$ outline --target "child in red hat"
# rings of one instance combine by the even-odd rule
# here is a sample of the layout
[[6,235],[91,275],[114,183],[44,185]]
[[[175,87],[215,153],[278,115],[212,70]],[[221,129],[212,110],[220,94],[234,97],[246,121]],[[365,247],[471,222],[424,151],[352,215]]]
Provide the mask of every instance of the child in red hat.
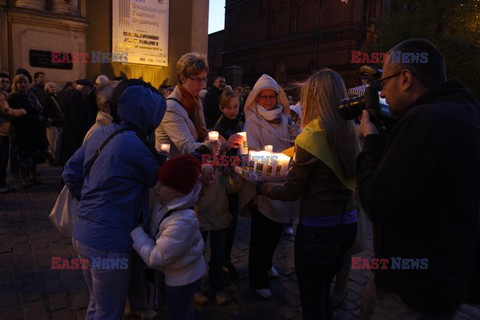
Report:
[[182,155],[173,158],[160,167],[156,175],[157,183],[154,189],[157,199],[152,211],[149,234],[146,233],[142,227],[138,227],[131,232],[131,236],[134,242],[133,247],[149,267],[162,271],[165,275],[165,280],[167,292],[168,319],[194,319],[193,306],[192,308],[193,296],[199,287],[206,270],[205,260],[203,256],[204,242],[199,230],[199,223],[195,212],[193,208],[198,199],[202,185],[199,179],[201,168],[200,162],[194,156],[188,155]]

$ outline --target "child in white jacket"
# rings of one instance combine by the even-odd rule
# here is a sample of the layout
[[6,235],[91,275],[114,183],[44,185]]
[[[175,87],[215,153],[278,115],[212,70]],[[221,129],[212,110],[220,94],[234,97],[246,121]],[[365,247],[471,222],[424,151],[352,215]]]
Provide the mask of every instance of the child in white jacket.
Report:
[[134,242],[133,247],[149,267],[162,271],[165,275],[165,280],[167,292],[168,320],[189,320],[194,319],[193,306],[193,296],[198,289],[206,270],[206,266],[203,254],[204,248],[204,242],[199,230],[199,224],[195,211],[192,209],[198,199],[201,188],[201,183],[198,179],[201,168],[200,162],[194,157],[190,155],[182,155],[173,158],[160,167],[157,173],[157,183],[154,189],[159,201],[153,207],[150,224],[150,234],[146,233],[142,227],[137,227],[130,233]]

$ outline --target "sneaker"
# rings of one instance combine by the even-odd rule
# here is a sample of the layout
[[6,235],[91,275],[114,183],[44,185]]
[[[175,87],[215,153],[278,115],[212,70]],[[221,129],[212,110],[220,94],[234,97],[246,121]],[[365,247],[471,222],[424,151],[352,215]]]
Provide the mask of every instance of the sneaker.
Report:
[[221,305],[225,304],[231,301],[231,300],[230,296],[225,293],[226,292],[221,291],[221,292],[216,293],[215,300],[216,304]]
[[291,236],[294,235],[294,231],[292,226],[287,226],[284,230],[284,234],[287,235]]
[[261,297],[265,299],[272,297],[272,295],[271,291],[267,288],[263,289],[255,289],[255,293]]
[[273,265],[270,270],[267,273],[269,277],[274,278],[278,278],[280,275]]
[[205,294],[204,294],[201,292],[196,292],[194,296],[194,301],[198,304],[205,304],[208,300],[208,299]]

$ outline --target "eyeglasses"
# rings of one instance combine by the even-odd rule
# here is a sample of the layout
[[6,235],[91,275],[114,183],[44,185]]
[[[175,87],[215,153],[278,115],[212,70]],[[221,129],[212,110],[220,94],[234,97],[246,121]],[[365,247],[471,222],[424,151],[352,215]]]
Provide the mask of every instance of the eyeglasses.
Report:
[[263,95],[259,95],[258,98],[258,99],[263,100],[275,100],[277,99],[277,95],[267,96]]
[[395,74],[372,82],[371,84],[374,84],[378,86],[380,90],[382,90],[388,81],[387,80],[391,79],[401,74],[401,72],[399,72]]
[[8,80],[0,80],[0,83],[10,83],[10,81]]
[[186,77],[189,79],[198,83],[205,83],[207,82],[207,78],[198,78]]

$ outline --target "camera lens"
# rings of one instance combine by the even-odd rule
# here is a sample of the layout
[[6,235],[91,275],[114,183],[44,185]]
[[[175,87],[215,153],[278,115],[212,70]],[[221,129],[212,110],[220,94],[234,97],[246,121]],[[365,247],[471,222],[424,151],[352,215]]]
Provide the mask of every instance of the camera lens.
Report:
[[337,107],[339,111],[341,116],[346,120],[351,120],[356,118],[360,116],[365,108],[366,102],[365,96],[363,94],[362,96],[358,96],[341,100],[340,105]]

